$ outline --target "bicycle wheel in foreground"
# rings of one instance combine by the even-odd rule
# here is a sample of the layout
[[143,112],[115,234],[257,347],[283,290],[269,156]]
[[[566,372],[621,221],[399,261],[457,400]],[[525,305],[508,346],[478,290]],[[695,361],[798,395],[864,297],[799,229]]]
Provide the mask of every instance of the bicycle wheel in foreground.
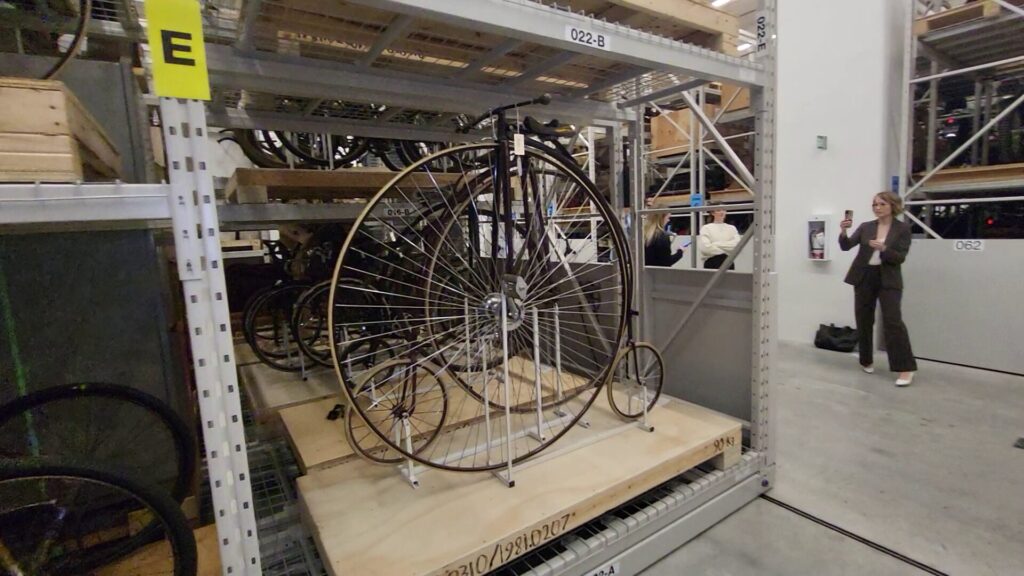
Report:
[[[0,465],[0,574],[94,574],[191,576],[196,573],[197,562],[195,540],[176,502],[127,477],[110,472],[72,464],[33,460],[1,460]],[[139,525],[151,523],[160,527],[147,541],[147,547],[137,551],[133,536]]]
[[0,458],[18,459],[27,457],[70,458],[103,468],[125,473],[180,502],[187,496],[196,468],[196,446],[191,430],[183,419],[160,399],[130,387],[107,383],[78,383],[46,388],[16,399],[0,407]]
[[[398,454],[430,466],[457,471],[491,470],[538,454],[571,429],[595,399],[617,353],[624,330],[629,286],[625,243],[615,215],[590,182],[544,148],[529,144],[522,156],[499,157],[499,144],[474,144],[451,149],[413,163],[372,199],[351,230],[336,265],[329,311],[333,327],[351,306],[370,307],[375,329],[365,336],[332,330],[331,337],[349,339],[331,344],[336,370],[353,410],[382,444]],[[415,444],[425,433],[412,431],[412,451],[403,435],[394,433],[394,417],[382,418],[359,396],[361,388],[339,364],[338,350],[355,350],[361,339],[399,338],[410,368],[431,365],[453,384],[448,390],[446,416],[430,444]],[[372,279],[375,301],[355,304],[344,281]],[[409,396],[399,383],[405,370],[380,379],[378,386]],[[449,166],[445,173],[431,170],[434,165]],[[508,173],[509,182],[493,176]]]

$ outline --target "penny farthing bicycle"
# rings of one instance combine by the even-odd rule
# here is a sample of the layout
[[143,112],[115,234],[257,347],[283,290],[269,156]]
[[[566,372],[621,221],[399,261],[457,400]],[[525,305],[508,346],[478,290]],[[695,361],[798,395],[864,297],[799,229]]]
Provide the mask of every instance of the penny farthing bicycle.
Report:
[[[471,127],[490,119],[495,141],[458,146],[421,159],[404,170],[370,200],[345,241],[332,279],[328,323],[333,326],[353,306],[373,308],[366,316],[379,326],[368,335],[342,341],[344,331],[331,330],[330,351],[349,406],[350,428],[362,434],[354,443],[383,453],[383,460],[408,459],[432,467],[457,471],[496,470],[534,456],[569,432],[595,400],[616,362],[626,328],[631,285],[631,265],[624,235],[612,208],[557,140],[566,128],[532,122],[510,123],[506,111],[529,104],[548,103],[548,97],[494,109],[470,123]],[[380,347],[402,351],[399,357],[358,378],[338,362],[350,360],[363,339],[375,339]],[[368,267],[364,245],[402,246],[389,257],[387,279]],[[343,280],[376,275],[372,299],[356,305],[349,290],[368,290]]]

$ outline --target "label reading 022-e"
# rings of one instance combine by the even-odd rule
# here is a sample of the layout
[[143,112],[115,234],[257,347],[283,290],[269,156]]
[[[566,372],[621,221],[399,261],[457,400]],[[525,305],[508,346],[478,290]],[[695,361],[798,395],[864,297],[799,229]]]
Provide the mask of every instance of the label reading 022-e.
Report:
[[606,35],[570,25],[566,25],[565,30],[565,39],[574,43],[604,50],[611,50],[610,43],[610,37]]

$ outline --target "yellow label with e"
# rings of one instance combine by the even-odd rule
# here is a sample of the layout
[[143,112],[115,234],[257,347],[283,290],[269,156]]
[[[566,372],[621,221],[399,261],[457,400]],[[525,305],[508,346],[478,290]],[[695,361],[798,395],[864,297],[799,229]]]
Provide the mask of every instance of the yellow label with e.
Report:
[[191,99],[210,100],[210,92],[199,0],[145,0],[145,8],[148,25],[148,37],[152,63],[156,96]]

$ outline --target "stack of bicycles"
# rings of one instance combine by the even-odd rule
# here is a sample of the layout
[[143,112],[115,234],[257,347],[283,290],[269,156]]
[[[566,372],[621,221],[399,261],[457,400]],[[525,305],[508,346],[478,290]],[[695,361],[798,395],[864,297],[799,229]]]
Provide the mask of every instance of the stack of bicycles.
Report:
[[191,576],[197,572],[196,541],[180,507],[194,478],[197,454],[193,436],[185,422],[159,399],[129,387],[110,384],[92,383],[55,386],[24,395],[0,407],[0,575],[35,575],[94,574]]

